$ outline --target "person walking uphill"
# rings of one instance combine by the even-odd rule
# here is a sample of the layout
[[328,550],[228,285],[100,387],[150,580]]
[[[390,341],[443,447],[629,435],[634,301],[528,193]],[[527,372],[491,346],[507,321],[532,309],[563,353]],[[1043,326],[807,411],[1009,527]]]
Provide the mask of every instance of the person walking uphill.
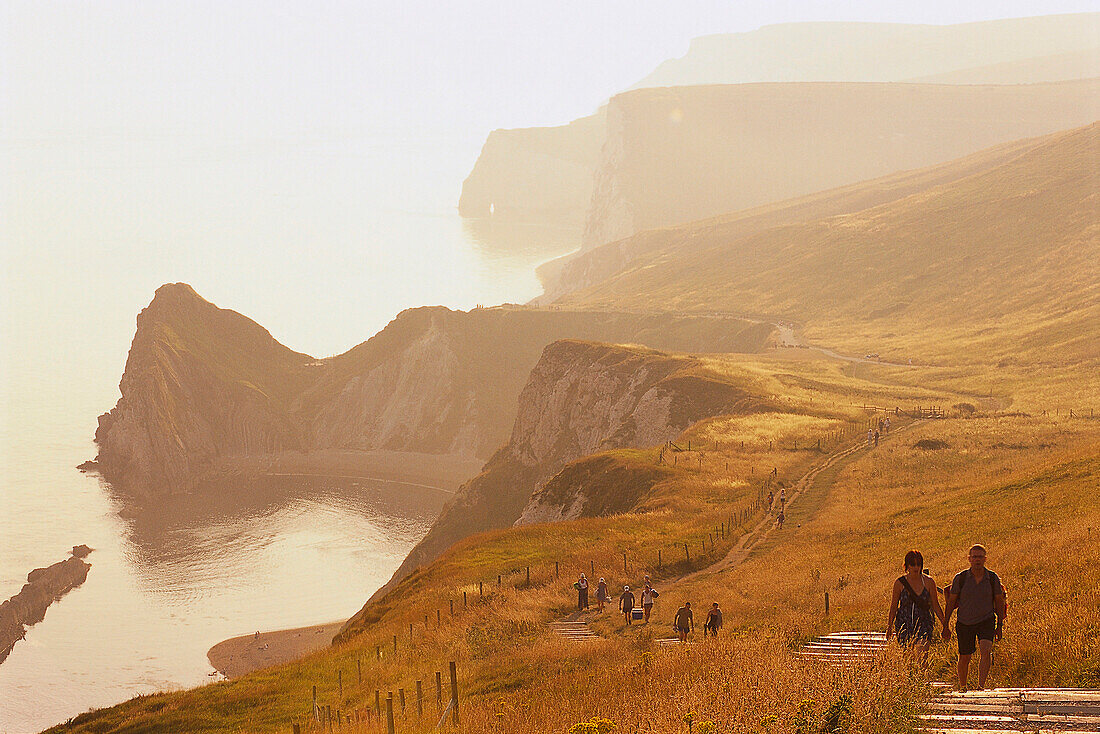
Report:
[[674,627],[678,635],[680,642],[686,642],[688,633],[694,631],[693,613],[691,609],[691,605],[689,601],[685,601],[683,606],[677,611],[674,620]]
[[976,650],[980,650],[978,673],[978,687],[983,690],[992,664],[993,642],[1001,640],[1006,613],[1006,606],[1004,589],[998,576],[985,567],[987,553],[984,546],[977,544],[970,548],[969,555],[970,568],[959,573],[955,576],[948,591],[942,636],[945,641],[950,640],[950,619],[956,608],[959,614],[956,626],[959,655],[957,671],[960,691],[967,690],[970,659]]
[[722,613],[717,602],[713,602],[711,609],[708,611],[704,626],[704,638],[709,634],[714,637],[717,637],[719,629],[723,626],[723,618]]
[[920,551],[911,550],[904,557],[904,574],[896,579],[893,585],[891,605],[888,617],[886,633],[887,641],[895,633],[900,644],[918,646],[923,655],[927,656],[934,631],[933,613],[944,623],[945,617],[939,602],[938,588],[931,576],[923,574],[924,560]]
[[635,602],[635,596],[630,590],[630,586],[624,586],[624,591],[619,598],[619,606],[620,610],[625,616],[627,625],[632,625],[633,610]]
[[588,591],[589,585],[585,575],[582,573],[578,581],[573,585],[578,592],[578,610],[583,611],[589,607],[588,598]]
[[603,613],[605,604],[610,601],[609,591],[605,579],[601,577],[597,585],[596,596],[598,612],[602,614]]

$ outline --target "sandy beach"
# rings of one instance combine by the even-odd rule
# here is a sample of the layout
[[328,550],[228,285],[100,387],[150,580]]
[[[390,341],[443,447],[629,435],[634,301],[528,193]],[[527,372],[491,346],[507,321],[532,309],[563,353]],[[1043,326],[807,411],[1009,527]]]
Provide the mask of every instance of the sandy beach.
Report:
[[343,620],[320,625],[252,634],[231,638],[218,643],[208,650],[207,657],[213,667],[228,678],[233,679],[262,668],[295,660],[329,645],[333,637],[343,625]]

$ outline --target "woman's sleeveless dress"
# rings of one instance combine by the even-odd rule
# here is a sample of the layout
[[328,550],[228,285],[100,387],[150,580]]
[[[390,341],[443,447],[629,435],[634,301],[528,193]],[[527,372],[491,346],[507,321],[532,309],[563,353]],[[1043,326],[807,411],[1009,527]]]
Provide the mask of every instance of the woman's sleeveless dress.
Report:
[[[895,618],[895,628],[898,641],[902,645],[931,642],[933,634],[933,620],[931,608],[923,609],[915,603],[908,590],[903,588]],[[928,589],[924,587],[918,597],[930,604],[931,599]],[[898,577],[900,582],[905,577]]]

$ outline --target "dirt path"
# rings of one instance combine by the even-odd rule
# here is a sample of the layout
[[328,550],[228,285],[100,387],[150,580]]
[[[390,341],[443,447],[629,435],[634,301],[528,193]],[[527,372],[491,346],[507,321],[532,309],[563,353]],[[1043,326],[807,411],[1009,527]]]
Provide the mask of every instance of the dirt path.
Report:
[[[723,558],[706,567],[671,580],[675,583],[692,580],[700,575],[725,572],[734,569],[744,562],[755,549],[773,533],[778,530],[775,518],[769,513],[741,538],[741,540]],[[862,439],[853,444],[839,448],[809,469],[789,490],[786,505],[786,512],[789,517],[791,507],[812,487],[817,477],[824,471],[862,450],[868,450],[866,442]],[[899,427],[886,436],[881,440],[885,441],[921,422],[919,419]]]

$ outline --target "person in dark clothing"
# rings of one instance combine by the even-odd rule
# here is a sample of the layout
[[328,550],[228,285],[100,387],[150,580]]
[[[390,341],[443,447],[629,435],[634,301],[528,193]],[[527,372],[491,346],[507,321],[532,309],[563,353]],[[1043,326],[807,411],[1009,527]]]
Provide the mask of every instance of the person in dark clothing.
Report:
[[588,596],[589,584],[585,574],[581,573],[579,580],[574,585],[578,592],[578,610],[583,611],[589,607]]
[[635,596],[630,590],[630,586],[624,586],[624,592],[620,595],[619,602],[620,611],[625,615],[627,625],[632,625],[633,611],[635,603]]
[[709,634],[716,638],[718,633],[723,624],[723,618],[722,613],[717,602],[714,602],[710,610],[708,611],[704,626],[704,638]]
[[955,576],[947,593],[947,601],[942,634],[944,640],[949,641],[951,635],[949,623],[953,612],[957,609],[959,613],[956,629],[959,654],[957,673],[960,692],[967,690],[970,659],[976,650],[980,650],[978,673],[978,688],[983,690],[992,664],[993,642],[1001,640],[1006,614],[1005,592],[998,575],[985,567],[987,553],[984,546],[976,544],[969,549],[970,568],[959,573]]
[[944,613],[940,605],[938,588],[931,576],[923,573],[924,559],[920,551],[910,550],[904,558],[905,574],[897,578],[893,584],[891,605],[888,617],[886,635],[888,641],[895,633],[899,644],[917,646],[926,657],[934,632],[934,615],[943,623]]

